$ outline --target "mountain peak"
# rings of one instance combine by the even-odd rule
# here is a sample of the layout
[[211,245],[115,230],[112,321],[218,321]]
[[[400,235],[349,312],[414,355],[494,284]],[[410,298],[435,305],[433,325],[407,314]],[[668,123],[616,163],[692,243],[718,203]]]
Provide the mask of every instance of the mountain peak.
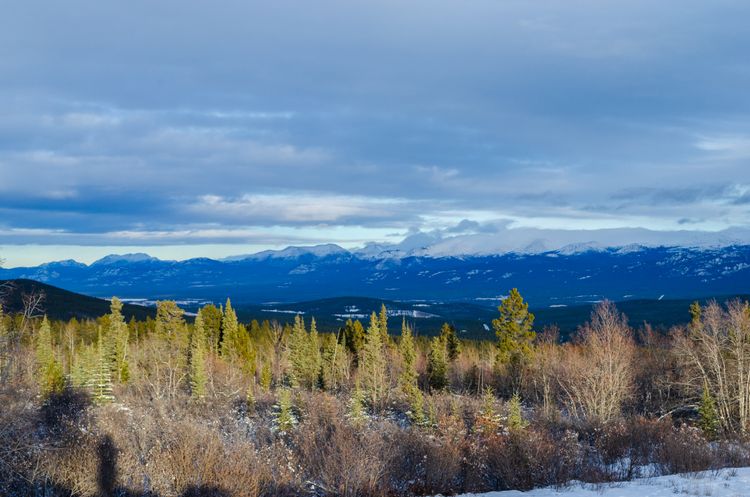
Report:
[[252,254],[232,256],[221,260],[228,262],[246,260],[283,259],[291,259],[300,257],[304,255],[311,255],[317,257],[324,257],[333,255],[349,253],[350,252],[336,244],[331,243],[309,246],[290,246],[280,250],[267,250]]
[[128,253],[126,254],[110,254],[92,263],[92,266],[97,265],[108,265],[120,263],[133,263],[151,261],[155,261],[159,259],[144,253]]

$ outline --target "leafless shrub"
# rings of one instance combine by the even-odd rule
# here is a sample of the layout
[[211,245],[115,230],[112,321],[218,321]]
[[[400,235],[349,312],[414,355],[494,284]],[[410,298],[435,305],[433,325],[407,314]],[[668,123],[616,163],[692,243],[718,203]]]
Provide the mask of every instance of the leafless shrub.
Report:
[[591,321],[580,330],[578,344],[566,346],[558,365],[559,384],[562,391],[562,401],[571,417],[584,421],[609,422],[620,416],[622,406],[632,393],[633,383],[633,364],[636,348],[630,329],[624,316],[620,315],[613,303],[605,301],[597,306],[592,314]]

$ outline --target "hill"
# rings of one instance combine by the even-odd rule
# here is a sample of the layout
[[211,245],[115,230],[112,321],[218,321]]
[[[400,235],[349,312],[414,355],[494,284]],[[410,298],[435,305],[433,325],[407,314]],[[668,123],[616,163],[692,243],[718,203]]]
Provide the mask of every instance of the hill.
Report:
[[[106,300],[76,293],[43,283],[25,279],[17,279],[15,280],[1,280],[0,285],[5,289],[2,302],[5,312],[10,313],[22,312],[24,306],[23,299],[24,295],[39,294],[44,296],[41,305],[41,312],[46,314],[50,319],[68,320],[74,317],[78,319],[95,318],[109,313],[110,302]],[[132,316],[139,320],[155,316],[155,309],[126,303],[123,307],[123,314],[128,321]]]
[[[404,301],[348,296],[289,303],[273,302],[262,304],[237,304],[235,308],[241,321],[248,322],[253,319],[291,322],[298,312],[308,320],[314,316],[321,331],[333,331],[339,329],[348,319],[359,320],[366,325],[371,312],[379,310],[384,303],[389,311],[389,333],[399,334],[403,317],[413,326],[418,335],[433,335],[438,333],[443,323],[452,323],[463,338],[494,339],[491,322],[498,314],[495,300],[482,303],[431,301]],[[6,312],[19,312],[23,309],[22,295],[34,293],[44,293],[43,309],[49,317],[56,319],[93,318],[109,313],[109,301],[72,292],[46,284],[29,280],[0,281],[0,285],[10,284],[11,291],[5,295],[4,306]],[[665,332],[673,326],[687,323],[690,318],[688,310],[693,299],[635,299],[616,302],[618,309],[628,317],[631,326],[638,328],[648,323],[658,331]],[[547,326],[558,326],[562,339],[567,339],[583,324],[589,320],[594,303],[580,305],[530,306],[535,316],[535,329],[540,330]],[[150,307],[126,303],[122,311],[128,320],[134,315],[139,320],[155,316],[155,308],[150,300]],[[186,311],[195,312],[204,302],[186,302],[179,302]],[[715,297],[721,302],[735,298],[750,299],[748,295]],[[704,304],[709,298],[698,299]]]

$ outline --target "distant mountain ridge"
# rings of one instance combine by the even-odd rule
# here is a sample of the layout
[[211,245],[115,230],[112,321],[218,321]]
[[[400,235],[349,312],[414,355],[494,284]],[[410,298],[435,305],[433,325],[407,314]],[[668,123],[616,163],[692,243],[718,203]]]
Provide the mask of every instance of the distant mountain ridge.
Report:
[[495,302],[511,288],[517,287],[534,306],[585,304],[605,298],[617,301],[625,299],[691,298],[748,293],[750,289],[750,245],[687,247],[651,247],[637,244],[603,247],[589,244],[565,246],[558,250],[526,253],[511,252],[493,255],[466,255],[450,256],[420,255],[419,244],[404,245],[399,249],[389,248],[376,257],[372,246],[352,251],[331,244],[315,247],[297,247],[220,260],[201,258],[182,261],[163,261],[144,254],[129,254],[106,257],[89,265],[68,261],[48,263],[36,267],[0,269],[0,279],[25,278],[44,282],[85,294],[103,297],[197,299],[219,301],[230,296],[239,303],[291,302],[349,295],[398,300],[426,299],[436,301]]

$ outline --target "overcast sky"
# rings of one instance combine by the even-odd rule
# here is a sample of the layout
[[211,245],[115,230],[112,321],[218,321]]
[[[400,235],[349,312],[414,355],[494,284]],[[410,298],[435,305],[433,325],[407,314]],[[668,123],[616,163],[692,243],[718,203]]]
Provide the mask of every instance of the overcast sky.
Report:
[[295,244],[330,242],[352,247],[368,241],[397,241],[415,230],[454,233],[492,225],[564,229],[640,227],[658,230],[717,230],[750,226],[750,2],[673,0],[449,1],[238,1],[133,0],[128,2],[0,0],[0,253],[8,266],[68,258],[89,261],[108,252],[142,250],[162,257],[221,256]]

